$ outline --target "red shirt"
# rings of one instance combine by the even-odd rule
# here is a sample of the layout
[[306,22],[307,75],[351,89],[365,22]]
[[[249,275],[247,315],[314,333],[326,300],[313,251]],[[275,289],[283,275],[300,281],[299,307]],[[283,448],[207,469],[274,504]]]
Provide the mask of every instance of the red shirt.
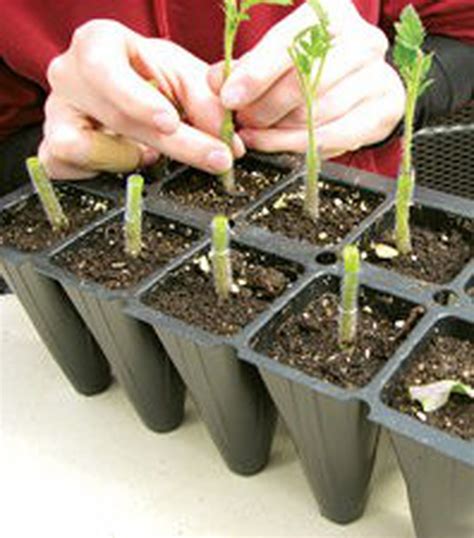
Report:
[[[67,47],[75,28],[92,18],[107,18],[117,20],[145,36],[160,36],[173,40],[210,63],[222,58],[222,39],[223,17],[220,0],[84,0],[0,0],[2,16],[0,23],[0,140],[22,127],[41,121],[43,117],[42,106],[48,88],[45,73],[49,61]],[[420,14],[429,33],[446,35],[474,43],[474,0],[411,0]],[[269,28],[304,1],[296,0],[294,7],[258,6],[253,10],[251,22],[243,24],[238,37],[237,56],[253,47]],[[398,161],[397,143],[393,143],[376,150],[364,150],[343,157],[343,162],[372,171],[395,175]],[[410,0],[353,0],[362,15],[370,23],[378,25],[389,34],[402,9]]]

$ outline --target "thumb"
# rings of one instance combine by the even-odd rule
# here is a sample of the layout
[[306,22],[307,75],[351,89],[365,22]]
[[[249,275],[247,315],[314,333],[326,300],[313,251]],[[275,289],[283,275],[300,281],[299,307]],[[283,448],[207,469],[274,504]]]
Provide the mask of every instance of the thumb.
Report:
[[212,92],[217,96],[219,96],[224,82],[224,75],[223,71],[224,67],[224,63],[225,62],[221,61],[217,63],[212,65],[209,69],[207,75],[207,82]]
[[270,31],[253,49],[240,58],[228,79],[224,82],[222,69],[215,71],[211,70],[208,80],[214,91],[220,87],[220,95],[223,106],[232,110],[240,110],[258,99],[281,77],[291,68],[292,63],[287,50],[287,44],[274,38]]
[[99,131],[92,130],[87,133],[89,149],[86,160],[85,166],[90,169],[98,171],[106,171],[114,173],[126,172],[131,171],[143,164],[145,153],[138,145],[120,136]]

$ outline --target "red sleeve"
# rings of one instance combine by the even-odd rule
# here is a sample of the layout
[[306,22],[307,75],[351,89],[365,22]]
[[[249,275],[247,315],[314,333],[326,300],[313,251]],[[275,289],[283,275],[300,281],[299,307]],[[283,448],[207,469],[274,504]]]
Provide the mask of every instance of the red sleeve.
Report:
[[159,0],[88,0],[84,2],[73,0],[0,0],[0,11],[3,15],[0,19],[0,141],[22,127],[41,121],[43,116],[42,109],[47,88],[46,70],[51,59],[67,48],[74,30],[88,20],[96,18],[106,18],[118,20],[143,35],[154,36],[158,35],[154,4]]
[[428,33],[434,35],[441,35],[461,40],[468,43],[474,44],[474,0],[384,0],[382,3],[382,11],[381,24],[383,28],[390,37],[393,37],[393,24],[399,19],[400,13],[405,6],[412,3],[420,15],[426,28]]
[[38,123],[43,119],[42,106],[44,99],[44,93],[38,85],[23,78],[16,74],[2,61],[0,64],[0,141],[5,138],[10,134],[24,126]]

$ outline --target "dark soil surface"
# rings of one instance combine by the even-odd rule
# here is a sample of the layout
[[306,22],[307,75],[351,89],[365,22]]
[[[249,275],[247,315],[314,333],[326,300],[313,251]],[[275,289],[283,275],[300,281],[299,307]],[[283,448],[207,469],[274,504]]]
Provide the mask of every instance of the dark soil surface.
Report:
[[262,153],[250,151],[247,155],[247,158],[255,158],[263,162],[267,162],[292,170],[302,169],[305,165],[306,159],[305,154],[297,153],[284,152],[272,153]]
[[0,246],[12,247],[25,252],[35,252],[46,249],[69,236],[105,213],[114,206],[111,201],[67,187],[56,188],[61,205],[70,223],[68,230],[59,232],[53,232],[39,199],[35,195],[7,210],[0,214]]
[[263,312],[272,301],[283,293],[297,278],[302,269],[291,262],[250,249],[239,249],[232,249],[232,268],[234,288],[229,300],[221,305],[214,289],[209,252],[203,252],[169,275],[144,297],[144,302],[154,308],[186,322],[221,335],[233,335]]
[[283,364],[289,365],[309,375],[344,388],[350,389],[365,386],[387,362],[423,314],[423,308],[393,297],[362,288],[360,298],[360,310],[356,343],[353,348],[342,350],[338,344],[339,296],[328,291],[313,300],[298,312],[290,315],[271,332],[257,339],[255,348],[261,352]]
[[160,195],[173,200],[183,205],[194,207],[209,211],[222,212],[230,216],[234,215],[253,202],[265,191],[285,178],[289,171],[259,162],[253,159],[245,159],[236,163],[236,184],[237,192],[234,196],[227,194],[222,188],[219,178],[195,169],[188,169],[165,185]]
[[465,266],[474,255],[474,220],[445,214],[439,211],[425,210],[419,207],[413,207],[411,213],[411,227],[413,251],[411,255],[405,256],[399,256],[386,260],[378,258],[374,249],[375,245],[383,243],[394,247],[393,232],[391,228],[365,241],[364,247],[367,251],[367,261],[379,266],[428,282],[433,282],[441,284],[451,281]]
[[380,204],[383,199],[381,195],[376,194],[354,188],[333,183],[321,182],[320,195],[320,217],[316,222],[304,214],[303,208],[304,200],[304,188],[302,184],[295,185],[271,199],[268,203],[251,215],[250,220],[258,225],[290,238],[308,242],[314,245],[325,246],[336,244],[348,234]]
[[[126,183],[126,175],[122,174],[117,174],[103,173],[98,176],[91,179],[81,180],[81,187],[106,194],[116,194],[121,192],[125,193]],[[66,185],[68,182],[61,183]]]
[[458,380],[469,385],[474,386],[474,340],[462,339],[451,336],[443,336],[438,334],[434,336],[424,350],[417,355],[386,390],[385,398],[388,404],[403,413],[408,414],[427,424],[467,440],[474,439],[474,401],[463,395],[453,394],[446,405],[436,411],[428,413],[423,412],[421,405],[411,400],[408,391],[410,386],[427,384],[443,380]]
[[126,255],[124,251],[123,225],[121,218],[113,220],[95,229],[70,247],[54,257],[54,262],[64,268],[69,270],[82,280],[93,281],[113,290],[130,288],[169,262],[173,258],[184,252],[199,236],[198,232],[190,228],[159,217],[145,214],[143,221],[143,249],[137,259]]

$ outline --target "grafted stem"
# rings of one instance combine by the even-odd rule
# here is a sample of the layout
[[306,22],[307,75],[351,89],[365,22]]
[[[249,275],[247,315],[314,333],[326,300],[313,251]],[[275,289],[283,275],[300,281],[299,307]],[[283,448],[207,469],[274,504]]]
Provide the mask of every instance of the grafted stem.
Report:
[[142,195],[144,183],[144,178],[138,174],[133,174],[128,177],[127,182],[126,204],[124,228],[125,238],[125,251],[127,255],[135,258],[140,255],[142,248]]
[[346,348],[351,346],[355,343],[357,328],[358,306],[359,283],[360,273],[360,255],[357,246],[353,245],[348,245],[343,249],[344,275],[342,286],[339,325],[339,344],[341,348]]
[[55,232],[68,229],[69,225],[69,221],[64,213],[58,198],[55,192],[52,184],[38,158],[35,156],[27,159],[26,164],[29,175],[40,200],[49,222]]
[[218,215],[213,219],[212,226],[212,247],[211,256],[213,271],[215,291],[218,296],[220,301],[224,301],[228,299],[230,295],[232,286],[232,271],[229,245],[231,240],[229,238],[230,234],[228,220],[224,215]]

